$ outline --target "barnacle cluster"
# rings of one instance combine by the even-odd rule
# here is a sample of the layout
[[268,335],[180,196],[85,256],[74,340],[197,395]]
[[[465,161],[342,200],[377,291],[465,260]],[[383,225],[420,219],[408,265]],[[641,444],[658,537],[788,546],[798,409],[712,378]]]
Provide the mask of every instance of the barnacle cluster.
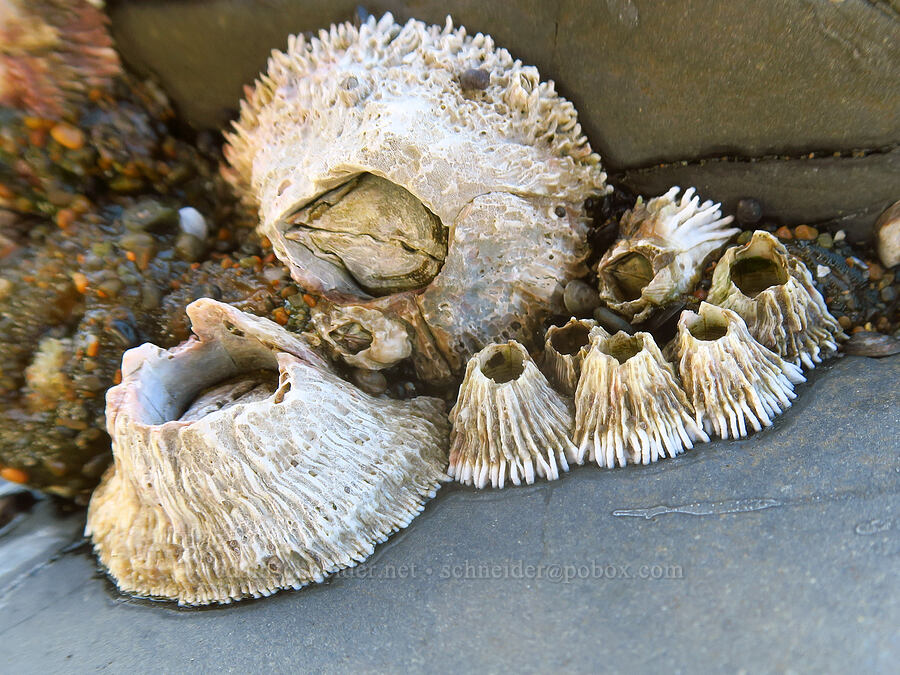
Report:
[[[0,424],[0,464],[22,472],[31,483],[71,497],[88,491],[106,465],[108,439],[99,428],[103,408],[115,458],[91,499],[87,529],[101,561],[123,591],[191,604],[221,603],[303,586],[365,559],[378,543],[410,522],[443,481],[453,479],[479,488],[557,479],[573,465],[589,462],[608,468],[672,458],[711,436],[739,437],[769,425],[795,398],[794,386],[845,337],[803,265],[765,231],[727,250],[716,265],[706,303],[691,295],[712,260],[738,232],[717,205],[678,187],[648,201],[639,198],[602,236],[588,227],[592,208],[618,213],[623,197],[610,193],[599,159],[582,133],[573,105],[485,35],[410,21],[401,27],[389,15],[291,40],[248,94],[224,151],[229,165],[219,175],[212,143],[189,143],[171,130],[169,105],[157,89],[95,63],[85,96],[30,94],[32,109],[6,109],[0,144],[0,205],[7,213],[0,236],[0,342],[0,401],[10,413]],[[565,287],[586,289],[617,327],[566,312]],[[61,3],[0,2],[55,27]],[[662,316],[677,322],[673,341],[661,340]],[[386,382],[399,373],[417,382],[400,392]],[[232,199],[226,180],[257,219]],[[94,14],[74,12],[92,27]],[[414,396],[424,389],[444,397]]]

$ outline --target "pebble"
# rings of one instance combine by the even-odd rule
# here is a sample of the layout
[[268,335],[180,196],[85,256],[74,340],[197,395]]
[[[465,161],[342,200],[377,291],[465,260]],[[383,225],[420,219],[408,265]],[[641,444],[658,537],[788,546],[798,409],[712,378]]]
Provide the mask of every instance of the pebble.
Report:
[[843,330],[849,330],[852,326],[852,320],[847,315],[843,315],[838,317],[838,321],[841,326]]
[[884,270],[881,266],[873,262],[869,264],[869,279],[873,281],[880,281],[884,275]]
[[615,333],[619,331],[623,331],[630,335],[634,333],[634,328],[622,317],[605,307],[597,307],[593,313],[593,318],[606,330],[611,333]]
[[807,225],[800,225],[795,228],[793,233],[795,238],[810,241],[814,240],[820,235],[817,229]]
[[834,242],[837,243],[844,241],[846,238],[846,234],[844,230],[839,230],[835,233],[834,238]]
[[468,69],[461,74],[459,78],[460,85],[463,90],[484,90],[490,85],[490,73],[482,69]]
[[897,297],[897,289],[893,286],[887,286],[880,291],[880,296],[883,301],[888,304],[893,302]]
[[122,222],[126,229],[133,231],[141,231],[156,228],[174,223],[178,218],[178,212],[152,199],[145,199],[126,209],[122,214]]
[[193,207],[186,207],[178,210],[179,222],[179,226],[182,232],[192,235],[200,239],[206,239],[209,233],[207,224],[203,215]]
[[175,243],[175,250],[177,255],[183,260],[190,262],[197,261],[201,259],[206,249],[206,245],[204,240],[185,232],[181,232],[178,236]]
[[900,353],[900,339],[891,336],[865,330],[855,330],[850,338],[843,346],[843,352],[847,354],[874,357],[884,357]]
[[794,238],[793,234],[790,229],[785,226],[781,226],[774,233],[777,238],[784,240],[791,240]]
[[71,150],[77,150],[83,147],[85,142],[85,137],[83,132],[78,128],[68,124],[61,123],[53,126],[50,132],[51,137],[58,143],[64,147]]
[[0,277],[0,300],[4,299],[8,296],[11,291],[13,287],[13,283],[7,279]]
[[830,249],[832,248],[834,241],[833,236],[829,233],[822,233],[817,237],[816,241],[817,245],[823,248]]
[[580,280],[573,280],[566,285],[563,298],[564,304],[567,310],[573,316],[580,318],[588,317],[600,303],[598,292],[585,282]]
[[736,210],[735,214],[737,219],[740,224],[745,226],[749,225],[753,225],[759,222],[763,216],[762,207],[759,201],[753,198],[745,198],[739,200],[736,206]]
[[900,264],[900,200],[885,211],[878,219],[875,224],[876,242],[876,248],[882,264],[888,268]]
[[351,376],[353,381],[359,388],[368,393],[374,395],[378,395],[383,393],[387,390],[388,384],[386,377],[380,371],[357,368],[355,368]]
[[740,245],[746,244],[752,237],[753,232],[748,230],[744,230],[746,231],[742,231],[737,240],[737,244]]

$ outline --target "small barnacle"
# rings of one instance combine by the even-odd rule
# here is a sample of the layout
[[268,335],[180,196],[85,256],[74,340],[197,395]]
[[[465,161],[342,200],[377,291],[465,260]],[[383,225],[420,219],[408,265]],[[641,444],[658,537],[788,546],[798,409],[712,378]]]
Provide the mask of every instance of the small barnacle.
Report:
[[681,381],[694,407],[696,421],[708,433],[714,433],[722,438],[736,438],[748,435],[748,424],[756,431],[771,425],[774,418],[788,408],[795,397],[793,386],[806,381],[800,368],[786,361],[757,342],[750,334],[743,320],[735,312],[703,302],[697,313],[684,311],[679,321],[676,350]]
[[733,221],[731,215],[722,219],[719,205],[710,201],[700,202],[693,187],[686,190],[680,200],[676,198],[681,188],[673,187],[665,194],[646,203],[639,197],[633,209],[625,213],[620,224],[620,239],[600,260],[597,271],[601,298],[614,310],[639,323],[648,317],[655,307],[667,304],[692,288],[700,278],[705,260],[740,230],[724,227]]
[[549,380],[563,394],[570,397],[574,395],[580,374],[582,361],[590,344],[589,336],[592,329],[602,331],[594,320],[584,319],[579,320],[573,317],[564,326],[551,326],[546,333],[542,368]]
[[449,474],[459,482],[481,488],[487,485],[502,488],[508,480],[517,485],[534,482],[535,475],[552,480],[559,479],[560,471],[567,471],[575,449],[569,437],[572,420],[571,405],[552,389],[522,345],[514,341],[503,344],[494,344],[484,348],[469,361],[457,402],[449,414],[452,425]]
[[[552,82],[541,82],[537,69],[522,64],[484,35],[471,36],[448,20],[442,28],[412,20],[399,26],[388,13],[379,20],[369,17],[357,27],[345,22],[314,38],[291,37],[286,53],[274,53],[263,76],[241,107],[241,116],[225,148],[230,178],[247,202],[259,208],[260,230],[299,285],[320,295],[333,306],[359,306],[405,323],[414,334],[411,358],[419,378],[432,384],[456,380],[473,354],[502,335],[533,346],[547,317],[563,312],[563,288],[569,280],[586,276],[588,220],[584,202],[608,192],[600,160],[583,134],[573,105],[558,95]],[[329,341],[348,364],[354,360],[353,344]]]
[[838,342],[846,338],[839,324],[829,312],[822,296],[813,284],[812,275],[802,262],[789,254],[785,246],[768,232],[755,231],[747,245],[730,247],[716,265],[707,301],[734,311],[745,321],[751,334],[763,345],[793,364],[811,368],[838,350]]
[[175,600],[188,605],[229,602],[249,596],[268,595],[280,589],[301,587],[363,560],[393,532],[408,525],[445,479],[448,424],[441,400],[422,397],[405,401],[372,398],[336,376],[303,339],[266,319],[254,317],[222,303],[203,298],[187,307],[196,336],[168,352],[148,343],[125,353],[122,362],[122,382],[107,393],[107,427],[113,440],[114,463],[91,498],[86,530],[100,559],[123,592]]
[[676,456],[698,440],[706,442],[710,439],[695,421],[693,408],[677,380],[673,368],[665,359],[649,333],[639,331],[632,336],[621,331],[611,336],[595,328],[590,335],[591,344],[582,364],[580,377],[575,395],[575,426],[574,441],[578,448],[577,462],[581,462],[586,457],[602,467],[612,468],[630,463],[648,464],[662,458]]

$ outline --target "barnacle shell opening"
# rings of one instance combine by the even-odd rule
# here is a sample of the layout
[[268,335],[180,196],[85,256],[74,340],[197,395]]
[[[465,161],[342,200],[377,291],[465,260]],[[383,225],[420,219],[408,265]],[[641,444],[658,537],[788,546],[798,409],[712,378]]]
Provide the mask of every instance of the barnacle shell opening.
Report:
[[412,20],[400,27],[388,13],[379,22],[372,17],[359,28],[341,23],[311,39],[291,37],[286,53],[274,53],[263,76],[245,102],[225,151],[232,168],[229,175],[247,200],[259,206],[260,229],[301,286],[324,295],[332,304],[362,306],[408,324],[413,332],[413,361],[420,379],[446,383],[461,372],[470,356],[495,339],[533,340],[547,315],[563,312],[562,297],[566,281],[586,274],[587,226],[584,199],[608,192],[599,157],[591,151],[571,103],[558,96],[552,82],[541,82],[538,71],[517,61],[484,34],[470,36],[449,21],[441,28]]
[[365,559],[391,533],[408,525],[443,480],[449,427],[441,400],[420,397],[406,401],[373,398],[337,377],[301,338],[270,322],[208,299],[194,302],[187,308],[197,337],[167,352],[148,344],[125,353],[122,382],[108,391],[107,419],[115,460],[91,499],[86,530],[101,561],[123,592],[177,600],[181,604],[227,603],[242,597],[268,595],[282,588],[298,588]]
[[469,360],[457,401],[450,414],[452,424],[449,474],[459,482],[481,488],[489,485],[502,489],[508,480],[516,485],[533,483],[536,476],[554,480],[567,470],[575,449],[568,435],[573,422],[570,403],[553,390],[522,345],[513,341],[504,344],[489,345]]
[[684,311],[679,321],[676,352],[682,384],[695,409],[697,423],[703,426],[707,433],[714,433],[722,438],[739,438],[749,434],[748,425],[756,431],[771,425],[775,417],[788,408],[795,397],[794,385],[806,381],[799,367],[783,360],[776,354],[758,343],[750,334],[743,320],[735,312],[703,302],[697,313]]
[[729,248],[716,265],[707,301],[735,311],[746,323],[751,335],[763,345],[793,364],[813,368],[825,358],[837,352],[838,342],[847,338],[838,322],[830,313],[821,294],[815,287],[810,272],[802,262],[790,254],[774,236],[764,231],[755,231],[747,244]]

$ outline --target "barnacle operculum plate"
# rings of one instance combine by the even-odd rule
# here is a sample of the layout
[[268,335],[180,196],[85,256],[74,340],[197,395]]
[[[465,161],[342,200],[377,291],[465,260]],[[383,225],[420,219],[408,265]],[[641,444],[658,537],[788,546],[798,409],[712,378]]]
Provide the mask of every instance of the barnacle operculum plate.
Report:
[[604,331],[591,319],[579,319],[572,317],[564,326],[552,326],[546,331],[543,361],[543,371],[551,382],[560,392],[569,397],[574,396],[581,370],[582,361],[590,345],[590,334],[592,329],[599,332]]
[[[494,339],[519,339],[530,343],[548,314],[563,312],[562,295],[566,281],[584,275],[587,252],[585,199],[608,191],[600,162],[583,135],[573,105],[556,94],[552,82],[541,82],[537,69],[522,65],[484,35],[469,36],[449,21],[443,29],[412,20],[400,27],[388,13],[379,22],[372,18],[360,27],[339,24],[308,41],[301,36],[290,38],[287,53],[274,53],[263,76],[242,106],[241,119],[228,139],[229,175],[247,200],[259,206],[260,229],[301,286],[325,296],[329,307],[357,305],[406,321],[415,334],[412,357],[420,378],[443,382],[462,372],[469,357]],[[482,72],[478,89],[468,86],[472,69]]]
[[772,234],[756,230],[747,244],[729,248],[716,265],[707,302],[733,310],[743,318],[753,336],[763,345],[793,364],[811,368],[838,350],[838,342],[846,338],[838,322],[829,312],[821,295],[814,285],[811,274],[802,262],[788,253],[787,249]]
[[114,463],[91,499],[86,532],[93,537],[94,549],[122,591],[176,600],[183,604],[207,604],[269,594],[281,588],[297,588],[365,559],[381,541],[410,522],[443,480],[449,427],[442,402],[427,397],[403,401],[372,398],[334,375],[301,339],[268,320],[257,318],[211,300],[199,300],[187,307],[197,337],[167,352],[148,344],[127,352],[123,360],[123,381],[107,394],[107,424],[113,440]]
[[596,329],[591,334],[591,345],[583,360],[581,374],[575,396],[575,426],[574,441],[578,448],[578,460],[588,459],[608,468],[625,465],[629,462],[647,464],[662,458],[675,456],[698,440],[709,441],[708,436],[695,421],[693,408],[677,380],[673,368],[665,359],[649,333],[639,332],[632,336],[622,332],[609,336]]
[[691,289],[699,280],[705,260],[740,230],[725,227],[734,219],[730,216],[722,218],[719,204],[708,201],[701,203],[693,187],[686,190],[680,200],[676,198],[681,188],[674,187],[665,194],[646,203],[639,197],[634,207],[623,216],[620,226],[621,237],[598,263],[599,288],[601,297],[611,308],[639,323],[648,317],[654,308],[665,304]]
[[749,424],[756,431],[771,425],[774,418],[788,408],[795,397],[794,385],[806,381],[800,368],[786,361],[757,342],[750,334],[743,320],[735,312],[703,302],[697,313],[684,311],[678,323],[677,350],[679,371],[682,383],[695,409],[697,423],[708,433],[714,433],[722,438],[747,436]]
[[569,437],[572,421],[571,405],[552,389],[523,346],[516,342],[489,345],[473,357],[468,363],[457,401],[450,414],[452,424],[449,474],[460,482],[482,488],[489,484],[501,488],[509,481],[516,485],[534,483],[535,475],[552,480],[557,479],[561,470],[568,471],[568,461],[573,458],[575,449]]

